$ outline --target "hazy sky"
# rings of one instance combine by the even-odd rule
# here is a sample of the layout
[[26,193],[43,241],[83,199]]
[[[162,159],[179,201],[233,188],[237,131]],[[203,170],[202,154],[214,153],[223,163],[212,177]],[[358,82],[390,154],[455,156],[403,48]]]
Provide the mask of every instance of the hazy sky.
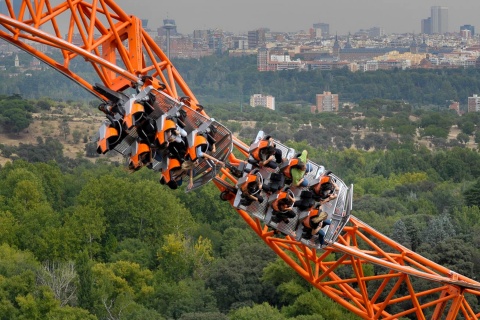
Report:
[[403,33],[412,32],[419,33],[421,29],[421,20],[430,16],[430,7],[435,5],[448,7],[449,22],[448,26],[449,31],[459,31],[460,26],[466,24],[474,25],[476,33],[480,31],[480,0],[441,0],[441,2],[429,0],[307,0],[286,1],[278,0],[172,0],[168,1],[156,0],[117,0],[116,2],[127,12],[142,18],[149,18],[149,27],[154,29],[163,24],[162,20],[167,17],[175,20],[178,32],[186,34],[192,33],[196,29],[208,29],[217,28],[238,33],[263,27],[267,27],[274,31],[291,31],[308,30],[313,23],[322,22],[330,24],[330,33],[346,34],[350,32],[354,33],[360,29],[367,29],[375,26],[383,28],[386,33]]

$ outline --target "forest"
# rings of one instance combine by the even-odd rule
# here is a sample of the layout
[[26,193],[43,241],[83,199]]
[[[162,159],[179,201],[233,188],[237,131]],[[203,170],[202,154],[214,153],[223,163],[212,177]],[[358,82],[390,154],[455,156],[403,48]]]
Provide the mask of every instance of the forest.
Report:
[[[63,155],[63,145],[53,137],[39,138],[36,145],[0,146],[1,155],[8,153],[12,160],[0,168],[0,319],[271,319],[300,320],[357,318],[312,288],[264,245],[229,205],[220,200],[217,189],[211,184],[187,194],[184,189],[173,191],[158,183],[159,177],[146,168],[134,173],[107,157],[70,159]],[[328,128],[329,135],[322,138],[332,143],[316,142],[304,130],[303,135],[281,138],[286,144],[298,150],[308,149],[311,160],[332,170],[346,182],[355,186],[353,214],[376,229],[429,259],[475,280],[480,274],[480,178],[480,156],[476,150],[440,137],[450,126],[458,126],[465,135],[474,138],[478,121],[475,115],[458,116],[446,111],[412,110],[401,101],[367,100],[360,104],[359,109],[342,115],[317,115],[308,119],[317,124],[335,123],[354,132],[363,126],[374,135],[389,136],[389,143],[356,148],[357,141],[353,138],[351,147],[339,147],[335,139],[339,133]],[[295,108],[268,120],[261,110],[247,110],[240,115],[246,119],[257,119],[257,124],[275,132],[275,122],[296,114]],[[419,144],[411,130],[399,129],[405,126],[424,131],[430,127],[439,137],[427,136],[434,148]],[[47,108],[43,101],[25,101],[19,96],[2,98],[14,100],[16,108]],[[256,128],[244,128],[237,122],[225,120],[227,127],[234,124],[246,141],[254,137]],[[220,105],[210,107],[212,113],[235,119],[237,110],[225,115]],[[366,115],[359,124],[351,115],[356,112]],[[284,130],[287,134],[300,129],[292,124],[292,129]],[[414,121],[405,115],[416,114]],[[439,145],[435,139],[443,139]]]

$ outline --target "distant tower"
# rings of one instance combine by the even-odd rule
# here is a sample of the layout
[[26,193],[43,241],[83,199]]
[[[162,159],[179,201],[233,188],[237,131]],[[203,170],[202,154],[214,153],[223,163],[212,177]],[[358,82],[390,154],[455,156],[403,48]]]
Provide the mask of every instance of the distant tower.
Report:
[[417,42],[415,36],[415,34],[413,34],[413,38],[411,43],[410,46],[410,52],[414,54],[417,54],[418,52],[418,47]]
[[268,71],[269,50],[265,47],[263,47],[258,49],[257,58],[257,67],[258,71]]
[[352,49],[352,46],[350,42],[350,32],[347,37],[347,41],[344,47],[344,49]]
[[332,54],[333,52],[333,57],[338,58],[339,58],[340,54],[340,45],[338,41],[338,37],[337,34],[335,37],[335,41],[333,47]]
[[431,17],[427,17],[429,18],[423,19],[421,21],[421,33],[424,34],[432,34],[432,21]]
[[448,7],[438,6],[432,6],[431,9],[431,30],[432,34],[443,34],[448,32]]
[[425,35],[423,35],[423,39],[421,44],[420,45],[418,49],[418,52],[423,53],[428,53],[428,44],[427,46]]
[[20,67],[19,58],[17,53],[15,56],[15,60],[14,64],[16,68]]
[[164,19],[164,23],[163,27],[166,31],[166,50],[168,59],[170,59],[170,34],[173,29],[174,33],[176,30],[176,28],[175,21],[170,19]]

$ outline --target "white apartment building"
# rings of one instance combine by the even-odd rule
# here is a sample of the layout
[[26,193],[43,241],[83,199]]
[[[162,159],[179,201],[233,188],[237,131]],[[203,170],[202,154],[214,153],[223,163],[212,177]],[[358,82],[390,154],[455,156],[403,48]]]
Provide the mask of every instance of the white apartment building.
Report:
[[275,97],[269,95],[255,94],[250,97],[250,106],[255,107],[259,106],[264,107],[271,110],[275,110]]

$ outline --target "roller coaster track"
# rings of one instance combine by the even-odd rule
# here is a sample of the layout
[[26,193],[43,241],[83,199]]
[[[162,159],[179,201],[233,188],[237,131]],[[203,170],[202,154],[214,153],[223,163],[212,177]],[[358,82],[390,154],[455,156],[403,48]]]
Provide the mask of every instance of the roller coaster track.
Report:
[[[403,317],[420,319],[480,319],[479,304],[472,304],[468,301],[477,301],[480,295],[480,283],[445,268],[421,256],[390,239],[350,214],[351,201],[347,195],[352,189],[345,186],[347,203],[341,208],[345,218],[326,246],[320,247],[301,240],[288,228],[270,224],[267,216],[257,214],[260,209],[239,207],[236,186],[239,179],[229,168],[205,166],[204,175],[209,178],[196,184],[201,185],[211,180],[245,221],[270,248],[301,276],[326,295],[350,311],[365,319],[397,319]],[[109,101],[104,90],[96,90],[94,85],[73,71],[73,61],[87,62],[98,76],[98,82],[110,90],[123,93],[128,97],[130,91],[139,92],[147,88],[170,101],[177,107],[190,110],[192,115],[198,113],[196,120],[207,121],[209,117],[169,59],[146,31],[142,29],[140,19],[126,13],[111,0],[68,0],[54,5],[48,0],[5,0],[3,5],[8,9],[8,13],[0,15],[0,37],[37,58],[82,86],[103,101]],[[231,145],[247,159],[249,147],[234,137],[230,137],[216,156],[233,164],[239,164],[244,160],[233,155]],[[190,98],[186,106],[180,102],[185,95]],[[47,54],[45,47],[56,54]],[[228,137],[228,130],[224,130],[224,135]],[[191,130],[196,128],[192,121]],[[275,229],[282,231],[282,236]]]

